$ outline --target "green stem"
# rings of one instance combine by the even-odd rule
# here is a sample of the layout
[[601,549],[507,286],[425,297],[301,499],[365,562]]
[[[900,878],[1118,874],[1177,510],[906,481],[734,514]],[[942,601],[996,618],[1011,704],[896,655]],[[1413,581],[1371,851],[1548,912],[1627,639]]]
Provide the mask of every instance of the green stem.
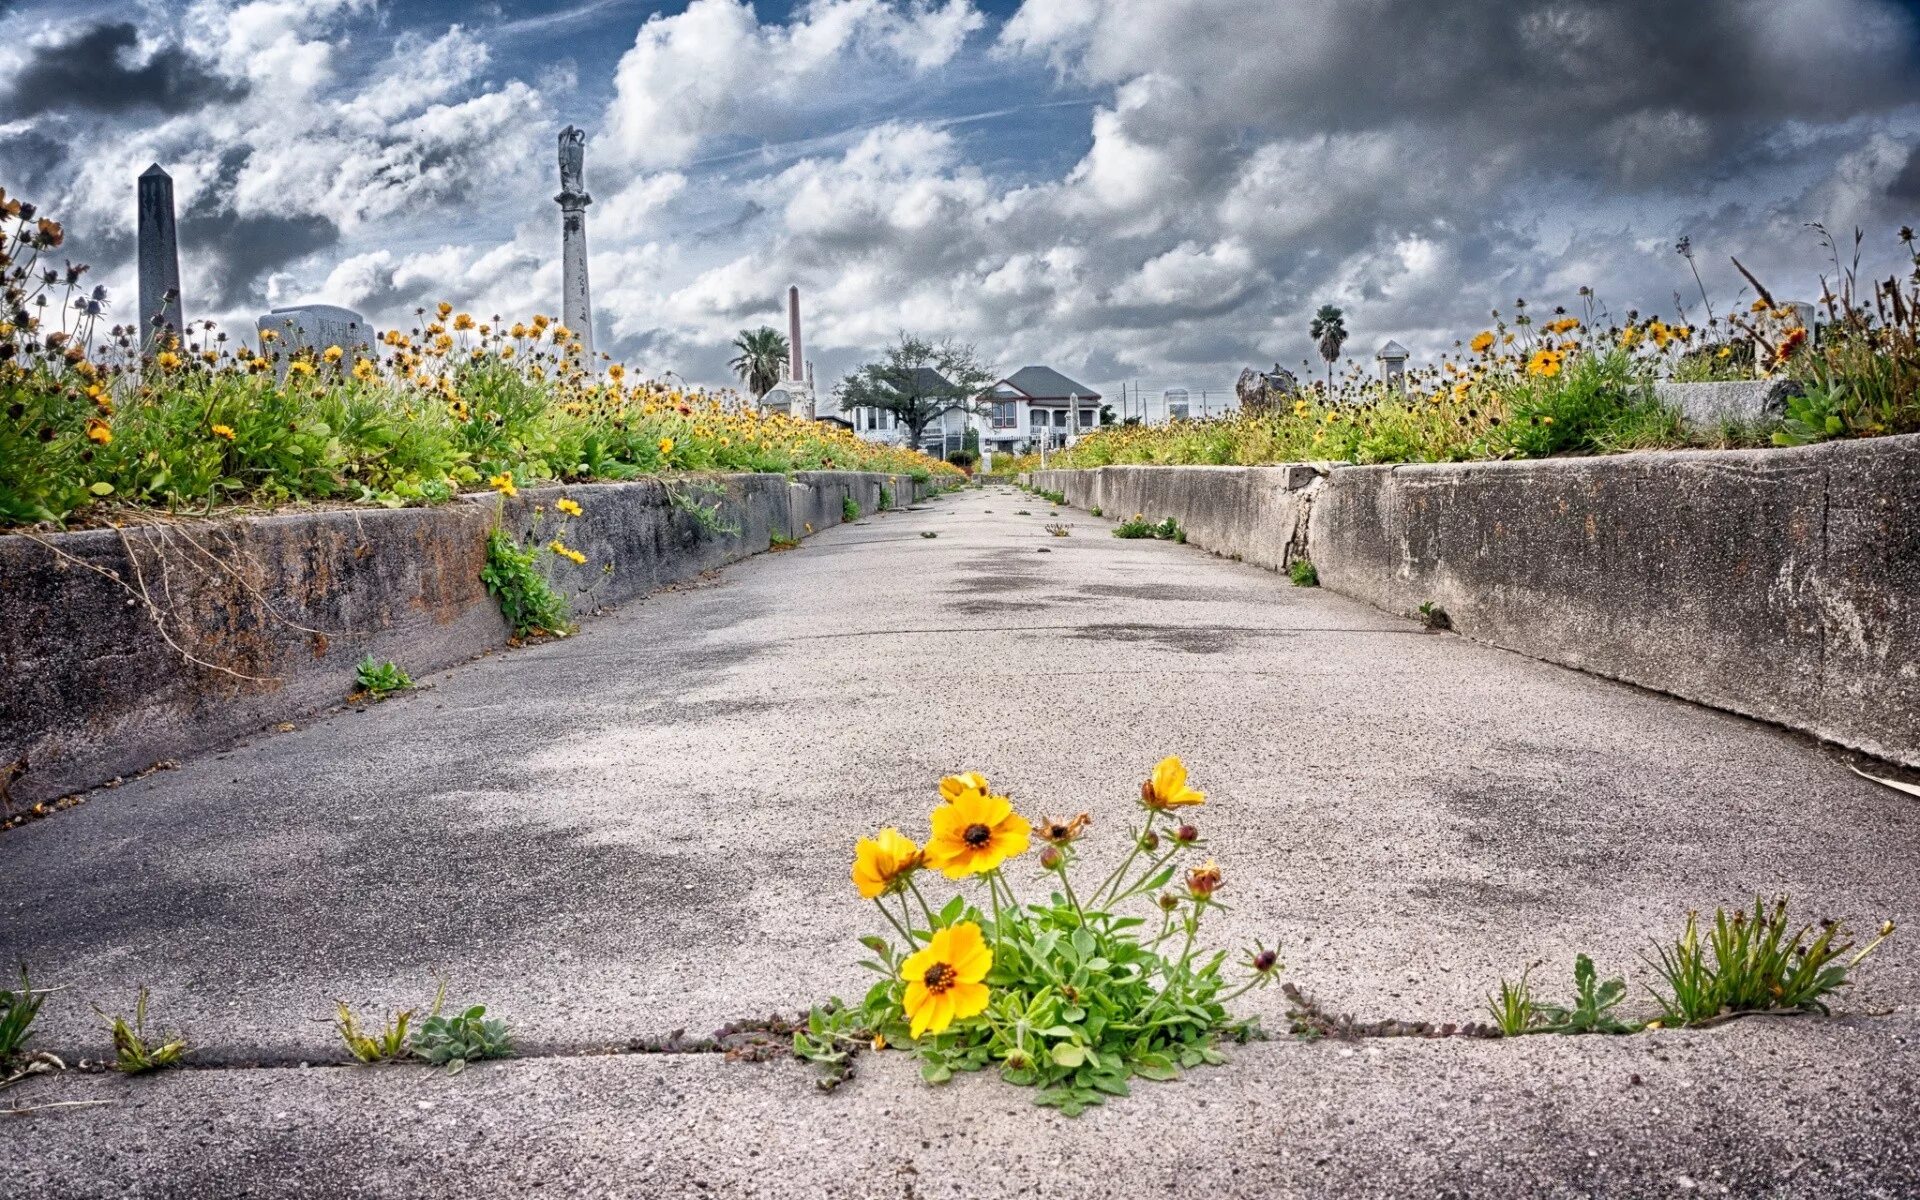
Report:
[[1092,895],[1093,902],[1097,908],[1102,906],[1102,895],[1110,886],[1114,887],[1142,851],[1142,843],[1151,831],[1154,821],[1159,814],[1157,810],[1149,810],[1146,822],[1130,853],[1122,862],[1102,883]]
[[1142,876],[1134,885],[1113,895],[1106,903],[1109,909],[1116,906],[1124,900],[1145,890],[1144,885],[1155,876],[1163,866],[1179,853],[1181,847],[1177,845],[1149,864]]
[[938,925],[933,913],[913,879],[909,875],[908,880],[908,888],[920,905],[927,920],[930,933]]
[[910,952],[915,944],[915,940],[907,927],[903,926],[886,907],[883,902],[883,897],[875,897],[875,903],[876,907],[890,924],[905,938],[907,948]]
[[1057,871],[1065,893],[1077,916],[1081,926],[1086,926],[1086,918],[1084,910],[1077,898],[1072,887],[1069,875],[1070,859],[1064,856]]

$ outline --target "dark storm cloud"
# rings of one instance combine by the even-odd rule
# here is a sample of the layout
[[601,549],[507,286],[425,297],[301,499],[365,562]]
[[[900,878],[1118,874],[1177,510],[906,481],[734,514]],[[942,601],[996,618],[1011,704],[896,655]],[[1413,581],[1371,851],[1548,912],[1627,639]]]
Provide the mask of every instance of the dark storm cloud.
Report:
[[1888,198],[1910,204],[1920,205],[1920,145],[1916,145],[1910,152],[1905,166],[1888,188]]
[[213,182],[180,218],[180,243],[201,255],[211,255],[211,275],[194,281],[202,295],[211,296],[213,308],[228,308],[260,303],[264,294],[264,276],[339,241],[339,231],[331,221],[311,215],[237,215],[225,203],[250,152],[237,148],[222,155]]
[[31,191],[50,181],[51,173],[66,161],[67,149],[63,143],[35,130],[28,130],[0,137],[0,185],[17,194]]
[[245,95],[246,85],[220,77],[202,61],[174,44],[161,44],[142,62],[136,60],[139,32],[132,22],[98,24],[65,41],[35,47],[0,102],[0,112],[14,118],[71,110],[112,113],[148,108],[171,114],[193,111],[210,104],[234,101]]

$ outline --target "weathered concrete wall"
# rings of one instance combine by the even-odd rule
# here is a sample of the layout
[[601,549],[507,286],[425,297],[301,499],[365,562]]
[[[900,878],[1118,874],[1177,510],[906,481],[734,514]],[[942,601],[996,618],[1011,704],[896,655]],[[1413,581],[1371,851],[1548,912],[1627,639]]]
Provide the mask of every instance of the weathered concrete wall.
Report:
[[1285,465],[1272,467],[1203,466],[1176,468],[1120,466],[1081,471],[1043,471],[1032,473],[1035,487],[1060,492],[1076,507],[1100,508],[1104,516],[1121,522],[1137,514],[1157,522],[1173,516],[1193,543],[1222,555],[1272,569],[1283,569],[1304,548],[1312,496],[1321,484],[1321,472],[1308,465]]
[[[841,523],[843,495],[874,511],[884,484],[898,507],[919,494],[910,477],[819,471],[796,476],[736,475],[664,484],[657,481],[528,489],[512,500],[488,494],[429,509],[324,511],[59,534],[0,536],[0,766],[25,757],[30,769],[12,788],[16,803],[55,797],[336,703],[352,689],[354,663],[365,654],[394,659],[417,677],[505,644],[509,630],[480,581],[487,535],[497,521],[526,545],[558,540],[588,556],[583,566],[550,556],[545,565],[551,581],[582,615],[767,549],[772,534],[799,536]],[[567,517],[554,506],[564,496],[583,506],[580,517]]]
[[1113,516],[1180,517],[1193,544],[1277,568],[1288,556],[1274,553],[1289,501],[1309,507],[1305,546],[1323,585],[1392,612],[1410,614],[1428,600],[1445,609],[1458,633],[1526,654],[1788,726],[1907,765],[1920,765],[1920,435],[1779,450],[1657,453],[1508,463],[1338,467],[1317,485],[1290,491],[1278,475],[1246,485],[1271,494],[1237,500],[1218,468],[1123,468],[1036,474],[1034,483]]

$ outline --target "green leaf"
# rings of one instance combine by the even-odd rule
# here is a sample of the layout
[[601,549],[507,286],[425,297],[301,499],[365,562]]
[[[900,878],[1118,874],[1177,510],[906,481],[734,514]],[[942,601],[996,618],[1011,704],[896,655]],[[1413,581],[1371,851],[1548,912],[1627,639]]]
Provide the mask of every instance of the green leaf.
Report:
[[90,485],[88,489],[95,497],[102,497],[112,495],[115,489],[112,483],[105,481],[99,481]]
[[927,1061],[922,1064],[921,1073],[924,1080],[929,1084],[938,1084],[946,1082],[951,1078],[953,1073],[950,1067],[941,1061]]
[[1079,1045],[1068,1042],[1054,1044],[1051,1051],[1052,1062],[1063,1068],[1072,1068],[1080,1066],[1085,1060],[1086,1056],[1085,1050]]
[[965,900],[963,895],[955,895],[940,911],[938,915],[938,926],[943,928],[957,922],[965,910]]

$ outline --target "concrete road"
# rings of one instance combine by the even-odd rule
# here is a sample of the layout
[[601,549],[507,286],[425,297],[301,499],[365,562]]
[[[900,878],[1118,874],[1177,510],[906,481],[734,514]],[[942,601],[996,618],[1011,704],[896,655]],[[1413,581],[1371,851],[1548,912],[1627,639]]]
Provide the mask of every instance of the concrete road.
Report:
[[[1859,927],[1920,916],[1920,813],[1911,799],[1851,776],[1840,757],[1770,728],[1486,648],[1182,545],[1111,539],[1106,522],[993,487],[841,528],[589,623],[579,637],[495,656],[436,677],[420,692],[184,764],[0,837],[0,955],[67,989],[49,1002],[37,1044],[76,1058],[106,1049],[91,1003],[123,1009],[144,983],[158,1023],[185,1031],[204,1070],[136,1081],[68,1074],[0,1092],[0,1106],[115,1099],[0,1121],[0,1195],[521,1195],[533,1190],[619,1195],[1663,1194],[1696,1189],[1758,1195],[1920,1195],[1906,1131],[1920,1111],[1914,1043],[1920,954],[1904,932],[1882,948],[1835,1020],[1761,1018],[1702,1033],[1503,1042],[1270,1043],[1237,1050],[1234,1063],[1067,1122],[990,1078],[926,1090],[897,1055],[868,1056],[855,1083],[823,1097],[794,1063],[749,1065],[712,1054],[578,1055],[853,993],[865,911],[846,880],[852,839],[886,823],[920,835],[941,773],[980,769],[1030,814],[1093,812],[1090,859],[1117,854],[1140,779],[1161,754],[1181,753],[1210,799],[1199,821],[1227,875],[1221,944],[1279,940],[1291,980],[1360,1017],[1471,1021],[1495,981],[1533,961],[1556,992],[1580,950],[1637,984],[1650,977],[1636,953],[1694,908],[1780,890]],[[423,1003],[436,978],[508,1018],[527,1057],[451,1079],[424,1071],[250,1066],[334,1062],[331,997],[378,1009]],[[1278,990],[1249,997],[1248,1008],[1285,1029]]]

